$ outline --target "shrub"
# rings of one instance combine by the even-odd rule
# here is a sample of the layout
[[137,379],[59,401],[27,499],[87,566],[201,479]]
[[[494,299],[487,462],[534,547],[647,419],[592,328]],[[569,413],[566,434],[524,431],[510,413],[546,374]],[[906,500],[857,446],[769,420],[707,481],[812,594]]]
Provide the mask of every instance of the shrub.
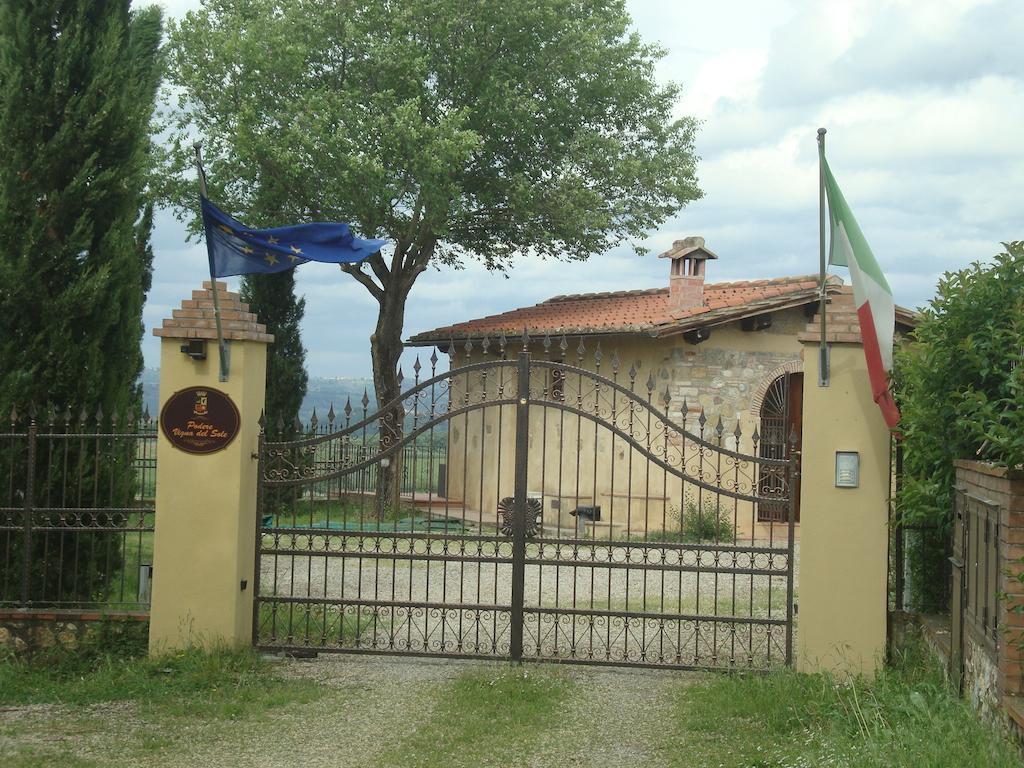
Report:
[[[976,457],[1011,466],[1024,462],[1024,410],[1017,407],[1024,399],[1024,366],[1020,365],[1024,343],[1024,242],[1005,243],[1006,252],[997,255],[991,264],[976,263],[965,269],[943,275],[934,298],[923,312],[914,334],[914,343],[897,350],[895,384],[902,413],[900,428],[904,438],[904,474],[897,500],[898,519],[905,524],[937,529],[936,542],[944,542],[952,520],[953,460]],[[944,546],[918,546],[907,552],[911,575],[941,572],[939,561],[947,555]]]
[[711,500],[705,500],[700,505],[692,500],[686,500],[682,514],[678,507],[670,507],[668,515],[669,522],[664,530],[648,532],[647,540],[658,541],[678,541],[689,542],[728,541],[733,538],[733,526],[726,509]]

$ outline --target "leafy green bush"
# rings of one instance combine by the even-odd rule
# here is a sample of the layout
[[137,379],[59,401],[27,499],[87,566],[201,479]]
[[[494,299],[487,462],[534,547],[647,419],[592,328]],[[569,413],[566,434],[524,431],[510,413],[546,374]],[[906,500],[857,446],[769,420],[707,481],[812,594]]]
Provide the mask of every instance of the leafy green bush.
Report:
[[[991,264],[976,263],[963,270],[947,273],[940,279],[936,296],[923,311],[912,342],[897,351],[895,380],[902,417],[900,428],[904,437],[904,473],[897,501],[898,518],[905,524],[936,528],[936,542],[944,541],[952,519],[952,492],[955,476],[954,459],[977,457],[1012,466],[1024,462],[1024,410],[1018,407],[1024,400],[1024,366],[1020,366],[1024,341],[1024,241],[1005,243],[1006,252],[997,255]],[[939,561],[946,556],[945,546],[918,546],[907,552],[911,576],[939,572]]]
[[1024,341],[1024,241],[1005,244],[1007,251],[996,256],[992,264],[976,263],[961,271],[946,273],[940,281],[936,296],[923,311],[911,345],[905,345],[897,354],[897,392],[902,412],[901,429],[905,439],[904,479],[898,505],[904,522],[934,523],[949,521],[954,470],[952,460],[978,456],[1011,466],[1024,463],[1024,410],[1017,407],[1024,399],[1024,367],[1020,366]]
[[668,514],[669,521],[664,530],[648,531],[647,539],[653,541],[681,541],[685,542],[730,541],[733,537],[733,526],[727,510],[709,499],[699,505],[691,500],[686,501],[683,513],[676,507],[670,507]]

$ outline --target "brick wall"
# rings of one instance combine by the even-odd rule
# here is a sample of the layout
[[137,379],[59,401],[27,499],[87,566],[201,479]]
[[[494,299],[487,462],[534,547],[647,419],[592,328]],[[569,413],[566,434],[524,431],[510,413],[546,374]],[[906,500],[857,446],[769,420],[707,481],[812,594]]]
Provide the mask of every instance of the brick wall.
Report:
[[[1015,578],[1024,571],[1024,472],[975,461],[956,461],[957,518],[954,522],[954,557],[963,561],[963,645],[965,694],[982,712],[995,712],[1001,704],[1012,712],[1024,691],[1024,655],[1020,647],[1024,642],[1024,586]],[[961,596],[954,587],[952,611],[959,611]]]

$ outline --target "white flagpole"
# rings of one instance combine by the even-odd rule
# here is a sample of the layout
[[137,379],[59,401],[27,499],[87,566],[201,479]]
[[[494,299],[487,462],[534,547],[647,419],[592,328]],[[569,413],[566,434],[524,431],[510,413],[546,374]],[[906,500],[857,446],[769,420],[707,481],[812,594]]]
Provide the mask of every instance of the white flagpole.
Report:
[[826,310],[828,301],[827,292],[826,257],[825,241],[826,223],[826,196],[824,174],[824,141],[826,132],[826,128],[818,128],[817,137],[819,157],[819,245],[820,267],[820,295],[819,299],[820,327],[821,338],[819,348],[819,387],[828,387],[830,380],[830,363],[829,348],[826,338]]
[[[209,249],[209,243],[207,243],[209,268],[211,280],[211,289],[214,306],[215,320],[217,335],[220,367],[219,372],[219,381],[227,382],[229,374],[229,360],[228,353],[222,330],[217,283],[212,255]],[[207,198],[207,188],[205,172],[202,160],[202,142],[197,142],[193,145],[195,153],[200,192],[203,198]]]

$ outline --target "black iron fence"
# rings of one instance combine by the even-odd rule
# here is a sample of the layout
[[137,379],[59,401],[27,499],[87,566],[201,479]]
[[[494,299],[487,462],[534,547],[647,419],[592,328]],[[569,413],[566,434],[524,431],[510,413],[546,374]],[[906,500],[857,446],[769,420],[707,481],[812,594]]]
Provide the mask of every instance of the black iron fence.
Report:
[[0,433],[0,607],[27,609],[55,609],[146,610],[149,602],[155,512],[156,456],[156,423],[146,414],[129,416],[49,408],[43,412],[11,410]]
[[[376,430],[360,429],[348,441],[319,443],[303,461],[308,476],[323,475],[340,466],[360,466],[357,470],[346,476],[339,491],[345,494],[372,494],[376,492],[381,466],[371,459],[382,451],[380,436]],[[448,444],[446,431],[437,430],[440,434],[424,435],[401,447],[391,459],[398,468],[400,492],[403,496],[429,492],[444,495],[447,476]],[[369,401],[365,399],[358,409],[347,402],[339,414],[331,407],[326,417],[319,418],[315,410],[307,421],[294,416],[290,422],[278,417],[264,427],[268,441],[292,441],[327,436],[366,419],[369,414]],[[327,492],[327,485],[313,487],[313,492]],[[415,429],[415,421],[410,415],[407,429]]]

